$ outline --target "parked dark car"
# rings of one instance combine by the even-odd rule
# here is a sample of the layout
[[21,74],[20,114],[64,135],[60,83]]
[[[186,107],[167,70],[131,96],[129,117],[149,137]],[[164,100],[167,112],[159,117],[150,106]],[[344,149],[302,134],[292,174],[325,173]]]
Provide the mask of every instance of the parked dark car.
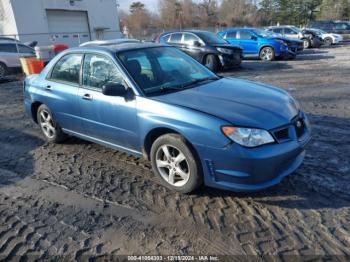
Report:
[[322,20],[318,21],[310,21],[307,25],[306,27],[308,28],[312,28],[324,30],[325,32],[339,34],[346,35],[350,35],[350,22],[344,21],[325,20]]
[[169,32],[159,35],[155,40],[155,42],[166,43],[180,49],[191,56],[214,72],[224,68],[236,67],[240,66],[243,56],[243,51],[241,47],[231,45],[225,40],[218,36],[214,33],[206,31],[192,30],[188,30],[186,31]]
[[67,134],[75,136],[132,154],[139,157],[143,156],[150,159],[155,174],[165,186],[177,191],[185,193],[193,191],[203,183],[208,186],[239,191],[254,191],[275,185],[299,167],[305,157],[305,147],[310,139],[310,127],[306,116],[297,101],[285,91],[271,86],[241,79],[219,77],[207,68],[183,52],[171,46],[151,43],[134,43],[103,47],[80,47],[64,51],[54,58],[40,74],[27,77],[24,83],[24,101],[26,112],[40,127],[46,140],[50,142],[62,142]]
[[277,35],[271,32],[255,28],[231,28],[218,33],[221,37],[228,41],[231,44],[238,45],[243,48],[243,52],[245,57],[251,56],[258,57],[262,60],[269,61],[273,60],[275,57],[286,58],[294,58],[298,52],[303,50],[303,41],[295,39],[288,39]]

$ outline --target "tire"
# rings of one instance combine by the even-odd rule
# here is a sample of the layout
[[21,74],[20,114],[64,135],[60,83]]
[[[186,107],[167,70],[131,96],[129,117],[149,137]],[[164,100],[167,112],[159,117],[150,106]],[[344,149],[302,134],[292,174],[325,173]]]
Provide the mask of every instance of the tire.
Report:
[[50,110],[46,105],[43,104],[38,108],[37,113],[37,121],[39,125],[46,140],[51,143],[59,143],[65,140],[66,136],[63,132],[61,128],[58,124],[54,119],[52,114]]
[[218,70],[218,61],[215,55],[207,55],[204,62],[206,67],[212,71],[215,72],[219,71]]
[[266,61],[271,61],[275,59],[275,53],[273,48],[271,47],[263,47],[260,51],[259,56],[261,60]]
[[172,190],[182,193],[190,193],[199,187],[202,183],[203,179],[201,166],[199,161],[189,145],[183,137],[177,134],[167,134],[156,139],[151,148],[151,160],[153,171],[160,179],[161,183],[166,187]]
[[7,66],[3,63],[0,62],[0,78],[5,77],[7,74],[8,76],[8,70]]
[[327,46],[331,46],[333,43],[333,42],[332,38],[328,37],[327,36],[324,40],[325,45]]
[[308,39],[304,39],[303,42],[304,49],[306,49],[310,48],[311,45],[309,40]]

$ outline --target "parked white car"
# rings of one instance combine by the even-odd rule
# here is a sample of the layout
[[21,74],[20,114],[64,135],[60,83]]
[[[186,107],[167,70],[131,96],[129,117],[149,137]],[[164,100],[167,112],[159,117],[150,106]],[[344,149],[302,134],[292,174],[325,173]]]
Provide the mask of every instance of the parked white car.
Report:
[[328,33],[320,29],[317,29],[311,28],[307,30],[311,30],[313,31],[320,36],[323,40],[326,46],[327,45],[337,44],[343,41],[343,36],[338,34],[332,33]]
[[34,49],[19,42],[15,40],[5,39],[0,39],[0,78],[2,78],[7,75],[21,68],[20,58],[23,57],[30,57],[35,56],[35,53]]

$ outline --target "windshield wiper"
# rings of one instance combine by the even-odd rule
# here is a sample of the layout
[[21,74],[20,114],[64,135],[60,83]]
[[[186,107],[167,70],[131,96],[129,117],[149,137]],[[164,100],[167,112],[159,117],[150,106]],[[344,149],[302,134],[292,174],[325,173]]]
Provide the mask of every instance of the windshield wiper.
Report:
[[181,85],[182,88],[186,88],[202,82],[210,81],[219,80],[219,77],[205,77],[207,78],[197,79],[196,79],[192,81]]
[[172,91],[183,90],[192,86],[199,83],[209,81],[219,80],[221,78],[218,76],[214,77],[208,77],[200,79],[196,79],[186,83],[178,85],[170,86],[161,86],[159,90],[157,91],[151,92],[149,93],[154,93]]

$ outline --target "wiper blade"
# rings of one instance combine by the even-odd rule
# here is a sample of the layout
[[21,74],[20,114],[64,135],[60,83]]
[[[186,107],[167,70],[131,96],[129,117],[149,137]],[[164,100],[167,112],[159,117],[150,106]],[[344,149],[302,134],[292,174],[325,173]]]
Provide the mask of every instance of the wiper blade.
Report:
[[[182,90],[199,83],[212,80],[218,80],[221,78],[219,77],[206,77],[208,78],[196,79],[194,80],[180,85],[170,86],[161,86],[159,90],[153,93],[159,92],[163,92],[172,91]],[[154,92],[149,92],[152,93]]]
[[196,79],[188,83],[182,84],[181,87],[184,88],[197,84],[203,82],[210,81],[219,80],[219,77],[205,77],[207,78],[197,79]]

